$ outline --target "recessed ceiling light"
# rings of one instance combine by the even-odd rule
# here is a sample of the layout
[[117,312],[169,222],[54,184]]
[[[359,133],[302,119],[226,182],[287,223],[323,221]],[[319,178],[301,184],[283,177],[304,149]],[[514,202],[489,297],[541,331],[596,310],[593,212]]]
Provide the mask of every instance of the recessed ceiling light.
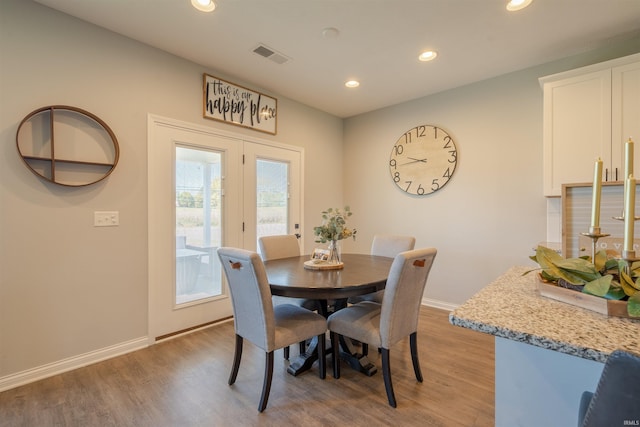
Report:
[[355,88],[359,86],[360,84],[358,81],[354,80],[350,80],[346,82],[345,81],[345,86],[349,88]]
[[206,12],[210,12],[214,10],[216,6],[213,0],[191,0],[191,3],[193,7],[200,11]]
[[531,4],[533,0],[510,0],[506,7],[507,11],[517,11],[525,8]]
[[433,51],[425,51],[420,54],[418,58],[421,61],[425,62],[430,61],[436,58],[437,54],[437,52]]

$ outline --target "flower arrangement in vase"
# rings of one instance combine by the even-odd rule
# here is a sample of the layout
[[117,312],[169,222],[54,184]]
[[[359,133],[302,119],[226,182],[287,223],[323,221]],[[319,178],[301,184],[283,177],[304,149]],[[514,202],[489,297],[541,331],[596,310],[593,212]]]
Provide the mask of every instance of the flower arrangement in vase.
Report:
[[338,247],[338,241],[351,237],[355,240],[357,229],[348,228],[346,225],[347,220],[352,214],[348,205],[342,210],[335,208],[330,208],[322,212],[322,225],[314,227],[315,242],[320,243],[325,243],[329,242],[329,252],[328,261],[332,263],[341,263]]

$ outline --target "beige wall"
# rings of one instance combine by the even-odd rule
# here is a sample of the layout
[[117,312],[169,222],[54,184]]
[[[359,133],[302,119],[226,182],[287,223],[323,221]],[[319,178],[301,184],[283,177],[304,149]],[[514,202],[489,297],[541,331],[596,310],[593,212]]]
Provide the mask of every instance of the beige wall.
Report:
[[[305,167],[306,194],[304,219],[307,251],[313,246],[312,229],[322,209],[342,203],[342,120],[277,95],[279,111],[278,135],[274,136],[202,119],[202,73],[206,72],[267,93],[263,88],[194,64],[30,2],[22,0],[1,0],[0,5],[0,379],[9,375],[147,336],[147,117],[148,113],[303,147],[308,161]],[[117,135],[121,149],[120,162],[111,176],[103,182],[83,188],[66,188],[48,183],[36,177],[22,163],[15,146],[16,129],[23,117],[37,108],[53,104],[73,105],[91,112],[106,122]],[[120,211],[120,227],[93,228],[93,213],[96,209]]]
[[[354,169],[345,170],[346,198],[355,199],[351,203],[355,212],[376,212],[375,216],[359,217],[364,242],[373,231],[416,235],[416,246],[434,246],[439,250],[424,298],[456,304],[460,304],[511,266],[525,263],[532,247],[545,238],[546,229],[546,204],[541,190],[542,176],[542,94],[538,85],[536,73],[530,71],[510,75],[410,102],[347,120],[345,128],[346,163],[357,165]],[[453,177],[443,190],[421,198],[407,196],[392,183],[387,164],[393,143],[406,131],[419,124],[432,124],[444,128],[457,141],[458,163]],[[366,163],[354,160],[367,151],[371,160]],[[359,190],[367,187],[376,189],[365,194]]]
[[[493,79],[359,116],[344,121],[274,94],[255,84],[237,80],[24,0],[1,0],[0,9],[0,381],[15,374],[140,338],[147,335],[147,180],[146,119],[148,113],[249,135],[257,133],[201,119],[201,81],[203,71],[278,97],[279,114],[278,136],[259,134],[260,138],[305,147],[305,250],[313,248],[312,227],[318,223],[320,210],[349,203],[354,213],[352,224],[358,228],[358,241],[343,243],[346,251],[368,252],[373,233],[383,232],[414,234],[419,246],[435,246],[440,250],[425,297],[434,305],[447,306],[460,303],[512,265],[525,263],[532,247],[546,236],[546,205],[542,193],[542,97],[537,77],[640,51],[640,40]],[[121,163],[106,181],[84,188],[68,189],[41,181],[23,166],[15,147],[15,134],[19,121],[32,110],[50,104],[68,104],[88,110],[106,121],[120,139]],[[456,138],[460,159],[454,178],[443,191],[422,199],[412,199],[400,193],[391,183],[386,165],[393,142],[406,130],[426,122],[446,128]],[[93,228],[93,211],[119,210],[121,226],[115,228]]]

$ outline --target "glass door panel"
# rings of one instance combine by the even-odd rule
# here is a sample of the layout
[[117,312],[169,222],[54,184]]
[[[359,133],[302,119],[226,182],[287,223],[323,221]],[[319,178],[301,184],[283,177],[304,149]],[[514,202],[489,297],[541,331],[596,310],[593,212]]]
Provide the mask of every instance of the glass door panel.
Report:
[[175,206],[176,268],[175,305],[185,304],[222,295],[221,271],[216,251],[222,241],[222,202],[221,191],[222,173],[221,166],[222,154],[214,151],[183,146],[176,146],[175,159]]
[[256,162],[256,194],[257,198],[256,203],[257,222],[256,227],[257,238],[263,236],[288,234],[289,214],[289,170],[288,163],[279,161],[258,159]]
[[[300,234],[302,180],[302,152],[298,149],[245,142],[244,147],[244,179],[243,194],[244,249],[256,251],[259,237],[269,235]],[[300,243],[303,248],[302,236],[299,236]]]

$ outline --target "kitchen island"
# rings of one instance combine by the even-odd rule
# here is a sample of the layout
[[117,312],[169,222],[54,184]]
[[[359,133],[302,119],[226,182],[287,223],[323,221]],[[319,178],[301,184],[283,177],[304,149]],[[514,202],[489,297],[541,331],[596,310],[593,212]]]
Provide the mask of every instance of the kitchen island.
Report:
[[524,272],[537,268],[520,266],[512,268],[451,313],[449,317],[452,324],[495,336],[495,427],[534,426],[576,426],[581,393],[586,390],[594,391],[608,355],[617,348],[640,354],[640,321],[607,316],[538,295],[536,273],[523,276]]

